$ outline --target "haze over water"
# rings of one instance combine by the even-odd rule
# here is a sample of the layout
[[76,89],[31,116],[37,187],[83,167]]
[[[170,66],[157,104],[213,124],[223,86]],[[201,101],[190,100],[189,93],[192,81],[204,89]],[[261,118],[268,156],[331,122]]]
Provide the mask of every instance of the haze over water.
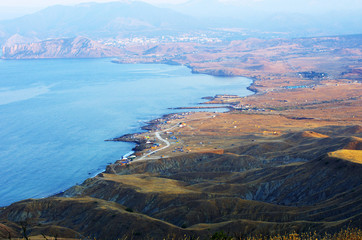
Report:
[[23,199],[44,197],[64,190],[104,170],[107,164],[112,163],[131,150],[134,144],[124,143],[104,142],[104,140],[139,131],[144,122],[174,111],[167,109],[171,107],[192,106],[202,101],[201,97],[224,93],[244,96],[252,93],[245,88],[251,84],[251,80],[244,78],[223,78],[197,74],[192,74],[188,68],[181,66],[155,65],[124,65],[111,63],[110,59],[60,59],[56,60],[32,60],[0,61],[0,203],[0,207]]

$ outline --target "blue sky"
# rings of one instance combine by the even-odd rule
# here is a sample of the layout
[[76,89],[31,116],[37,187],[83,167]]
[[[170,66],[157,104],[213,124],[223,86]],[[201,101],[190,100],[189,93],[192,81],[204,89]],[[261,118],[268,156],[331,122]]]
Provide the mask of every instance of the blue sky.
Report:
[[[113,2],[118,0],[3,0],[1,1],[0,2],[0,6],[14,6],[18,7],[25,6],[46,6],[53,5],[57,4],[72,5],[83,2]],[[180,3],[188,1],[186,0],[143,0],[144,2],[155,3],[153,4],[168,3]]]
[[[284,0],[193,0],[203,4],[206,2],[207,5],[213,1],[226,2],[232,5],[239,6],[256,8],[256,9],[268,11],[274,9],[288,11],[298,11],[300,10],[307,13],[310,12],[334,11],[355,10],[362,9],[362,0]],[[35,12],[49,6],[58,4],[67,5],[73,5],[84,2],[103,2],[126,1],[132,1],[130,0],[0,0],[0,20],[12,18]],[[189,0],[137,0],[150,3],[156,5],[161,4],[177,4],[186,2]]]
[[[84,2],[111,2],[118,1],[116,0],[1,0],[0,3],[0,7],[15,8],[33,8],[44,7],[58,4],[67,5],[73,5]],[[188,0],[140,0],[146,2],[153,4],[168,4],[172,3],[176,4],[185,2]],[[119,1],[126,1],[128,0],[117,0]]]

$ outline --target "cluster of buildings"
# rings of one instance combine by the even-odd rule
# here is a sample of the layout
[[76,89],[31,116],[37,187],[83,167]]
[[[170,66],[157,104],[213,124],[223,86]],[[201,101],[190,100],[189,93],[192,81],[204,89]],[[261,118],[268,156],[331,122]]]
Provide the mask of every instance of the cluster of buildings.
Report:
[[196,35],[192,34],[183,34],[185,35],[175,36],[171,36],[149,37],[132,37],[112,39],[109,39],[101,41],[104,44],[110,46],[120,47],[133,44],[136,45],[145,45],[162,43],[183,42],[206,43],[217,43],[222,42],[222,40],[218,38],[214,37],[209,37],[205,34]]

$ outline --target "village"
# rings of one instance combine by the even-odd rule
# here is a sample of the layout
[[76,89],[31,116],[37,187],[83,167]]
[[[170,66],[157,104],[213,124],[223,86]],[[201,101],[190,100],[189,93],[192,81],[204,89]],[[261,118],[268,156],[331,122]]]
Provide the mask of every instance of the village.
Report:
[[[152,121],[143,129],[148,129],[148,132],[134,134],[131,138],[137,145],[133,150],[136,152],[131,152],[125,155],[114,163],[123,166],[127,166],[136,161],[156,159],[160,159],[172,156],[179,155],[184,153],[197,152],[203,153],[210,152],[221,154],[225,153],[223,149],[204,149],[206,143],[200,142],[196,145],[198,150],[195,150],[195,146],[184,145],[182,140],[182,134],[179,129],[190,127],[193,128],[187,123],[207,119],[216,118],[217,113],[213,112],[182,112],[184,113],[171,114]],[[115,141],[120,141],[123,137],[115,139]],[[167,153],[167,156],[162,153]],[[128,138],[127,141],[131,141]],[[166,149],[170,147],[170,150]]]

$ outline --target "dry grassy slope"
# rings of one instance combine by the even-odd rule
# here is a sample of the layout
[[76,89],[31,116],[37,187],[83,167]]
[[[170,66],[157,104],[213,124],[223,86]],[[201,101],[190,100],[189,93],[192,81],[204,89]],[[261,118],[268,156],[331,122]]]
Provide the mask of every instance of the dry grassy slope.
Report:
[[[341,149],[343,150],[338,150],[334,152],[329,153],[329,157],[333,157],[356,163],[361,164],[362,164],[362,151],[360,150],[355,150],[345,149]],[[355,142],[351,142],[349,145],[353,145],[354,143]],[[359,140],[358,145],[360,145],[361,141],[360,142]],[[347,146],[349,147],[351,146]]]
[[[328,152],[343,148],[356,150],[360,150],[360,138],[352,135],[360,135],[359,127],[326,127],[311,131],[289,134],[276,138],[259,138],[257,143],[252,142],[247,146],[239,147],[226,151],[235,153],[222,155],[210,154],[191,154],[169,159],[153,160],[135,163],[128,167],[110,166],[108,172],[88,180],[83,184],[66,191],[62,196],[71,197],[91,197],[115,202],[152,217],[179,226],[193,226],[192,229],[203,229],[197,224],[206,223],[209,229],[217,229],[221,226],[238,226],[232,231],[241,231],[242,227],[237,225],[242,219],[250,221],[250,229],[261,231],[260,226],[256,226],[255,220],[262,223],[264,233],[276,231],[292,226],[302,229],[309,227],[319,230],[330,230],[348,224],[351,219],[358,227],[362,206],[361,196],[362,190],[361,165],[348,160],[328,156]],[[296,159],[305,159],[305,162],[287,163]],[[309,157],[318,155],[322,156],[313,160]],[[265,157],[266,149],[270,152]],[[111,170],[118,174],[110,174]]]
[[79,238],[83,236],[94,237],[98,239],[116,239],[126,235],[130,236],[134,235],[139,238],[157,237],[166,233],[173,233],[182,236],[186,231],[171,224],[149,217],[145,215],[126,211],[124,207],[116,203],[88,197],[84,198],[50,198],[39,200],[29,200],[20,202],[9,207],[0,214],[1,218],[6,218],[13,222],[28,221],[28,230],[30,230],[32,235],[37,235],[42,233],[49,236],[54,236],[74,238]]
[[[0,219],[15,232],[20,232],[19,221],[28,220],[32,235],[46,234],[52,236],[74,237],[75,235],[94,236],[99,239],[110,238],[114,239],[125,234],[141,239],[146,238],[142,233],[147,233],[149,237],[170,234],[197,234],[203,236],[217,230],[221,230],[243,234],[266,234],[285,231],[290,229],[303,230],[332,231],[346,225],[361,226],[362,192],[362,165],[340,155],[332,157],[327,153],[342,149],[346,151],[361,151],[361,127],[337,127],[333,126],[276,137],[258,137],[256,141],[248,141],[242,146],[228,149],[224,155],[210,154],[192,154],[166,159],[135,162],[129,167],[109,166],[108,172],[86,181],[82,185],[73,187],[58,197],[39,200],[30,200],[16,203],[0,212]],[[306,159],[301,162],[293,162],[297,159]],[[2,234],[6,234],[5,230],[1,230]],[[181,226],[189,228],[182,230]]]
[[10,237],[14,236],[17,236],[20,231],[20,227],[16,224],[7,220],[1,220],[0,223],[0,239],[9,239],[9,235]]
[[264,169],[246,172],[237,177],[228,181],[227,184],[241,184],[241,195],[249,199],[274,203],[284,205],[302,206],[316,204],[331,198],[341,193],[347,192],[356,188],[360,187],[362,180],[360,173],[362,169],[360,165],[336,158],[330,158],[325,156],[318,159],[302,164],[295,164]]

